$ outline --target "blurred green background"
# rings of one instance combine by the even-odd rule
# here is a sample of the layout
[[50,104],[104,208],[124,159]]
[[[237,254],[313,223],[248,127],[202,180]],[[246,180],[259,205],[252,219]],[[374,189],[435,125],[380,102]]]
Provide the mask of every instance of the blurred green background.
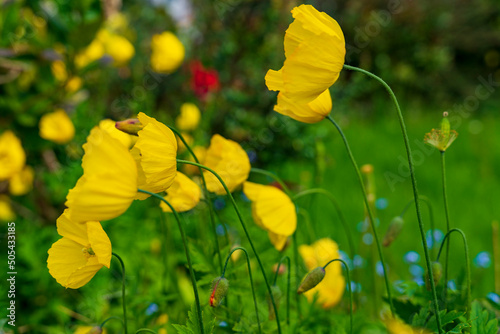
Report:
[[[307,126],[273,112],[277,94],[267,90],[263,79],[268,69],[279,69],[284,59],[283,35],[292,18],[290,11],[299,1],[192,0],[110,1],[3,1],[0,5],[0,133],[10,129],[20,139],[27,156],[27,164],[35,169],[34,186],[27,195],[9,197],[16,215],[18,280],[17,285],[19,333],[72,333],[77,324],[100,323],[110,315],[120,315],[120,271],[115,262],[110,270],[102,270],[88,285],[78,290],[64,290],[48,273],[46,266],[47,251],[58,238],[54,222],[63,211],[66,194],[81,174],[82,146],[91,128],[107,117],[117,121],[133,117],[141,111],[171,125],[185,102],[195,103],[202,112],[201,124],[192,134],[196,145],[206,146],[215,132],[239,142],[248,153],[253,166],[276,172],[296,191],[320,186],[333,192],[343,210],[365,263],[355,270],[361,274],[375,270],[370,264],[373,247],[365,227],[362,197],[340,137],[327,122]],[[460,134],[446,154],[451,225],[463,229],[468,237],[473,271],[473,296],[477,299],[495,291],[492,222],[499,219],[500,159],[499,109],[500,59],[500,3],[494,0],[468,1],[376,1],[310,1],[318,10],[325,11],[339,22],[346,37],[346,63],[369,70],[385,79],[397,94],[406,119],[411,145],[415,149],[416,171],[419,189],[433,204],[436,226],[443,232],[445,225],[442,196],[439,153],[423,144],[424,134],[438,127],[443,112],[448,110],[452,127]],[[115,249],[127,262],[129,307],[138,326],[155,328],[159,314],[168,313],[171,323],[183,323],[191,300],[180,239],[170,216],[166,228],[155,200],[134,203],[125,215],[104,224]],[[390,221],[412,198],[411,184],[403,168],[406,155],[394,107],[382,87],[365,76],[344,70],[332,89],[333,115],[344,129],[359,164],[373,164],[378,202],[379,234],[383,235]],[[391,280],[420,280],[425,260],[408,264],[407,257],[410,250],[423,254],[413,207],[406,213],[404,231],[391,247],[384,249]],[[103,26],[128,40],[136,50],[130,60],[119,66],[107,55],[83,67],[75,66],[75,59],[93,40]],[[157,74],[150,68],[151,37],[164,31],[175,32],[187,50],[183,64],[171,74]],[[316,237],[328,236],[338,242],[341,250],[348,252],[347,240],[329,201],[316,195],[299,203],[308,211]],[[38,126],[41,116],[62,107],[75,125],[75,138],[63,146],[40,138]],[[460,286],[463,273],[462,242],[452,237],[450,277]],[[220,222],[229,225],[234,241],[247,245],[224,198],[217,199]],[[206,209],[202,206],[185,215],[192,244],[203,247],[195,240],[209,228],[201,225],[196,215]],[[51,67],[56,60],[64,62],[68,78],[79,77],[82,85],[75,90],[67,88],[69,79],[59,81]],[[280,255],[270,247],[264,232],[251,224],[251,233],[260,236],[258,246],[272,264]],[[216,74],[218,85],[204,87],[195,81],[197,63]],[[311,232],[301,217],[298,229],[298,242],[312,244]],[[207,286],[217,271],[215,266],[200,274],[201,285]],[[250,205],[237,193],[247,219],[251,223]],[[2,223],[2,250],[6,250],[6,225]],[[372,282],[357,294],[369,298]],[[7,182],[2,182],[0,193],[8,195]],[[250,179],[268,183],[272,180],[254,176]],[[122,19],[112,22],[109,18],[118,12]],[[165,259],[159,249],[171,250]],[[208,287],[201,294],[208,300]],[[1,309],[8,303],[2,296]],[[422,213],[428,225],[426,207]]]

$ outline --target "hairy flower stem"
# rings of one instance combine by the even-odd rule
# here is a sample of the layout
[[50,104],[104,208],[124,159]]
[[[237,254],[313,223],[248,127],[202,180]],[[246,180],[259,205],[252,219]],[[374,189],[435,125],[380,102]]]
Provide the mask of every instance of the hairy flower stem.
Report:
[[258,307],[257,302],[252,275],[251,269],[250,260],[248,253],[246,249],[242,247],[234,247],[236,248],[232,249],[226,259],[222,272],[221,278],[225,278],[224,277],[229,260],[231,256],[235,251],[240,250],[244,252],[246,257],[249,276],[251,286],[255,309],[257,322],[258,324],[259,333],[262,333],[260,320],[259,317]]
[[126,280],[125,266],[123,261],[120,256],[113,252],[112,251],[112,255],[116,257],[120,263],[122,271],[122,297],[123,317],[123,323],[124,333],[127,334],[128,330],[127,325],[126,304],[126,300],[125,296],[126,296],[125,290],[126,284],[125,280]]
[[[467,288],[466,295],[467,305],[466,318],[470,323],[471,299],[471,278],[470,265],[468,245],[465,234],[461,229],[454,228],[448,231],[443,240],[440,247],[437,257],[436,261],[438,261],[442,251],[444,244],[449,242],[449,237],[452,232],[458,232],[462,237],[464,245],[465,259]],[[445,291],[447,288],[447,282],[445,282]],[[430,278],[434,276],[429,275]],[[430,281],[434,281],[431,278]]]
[[[218,257],[219,266],[222,271],[222,260],[216,227],[215,223],[214,210],[210,195],[207,188],[205,178],[203,174],[202,168],[199,168],[203,186],[204,197],[207,199],[207,203],[209,210],[210,222],[214,237],[214,240]],[[168,126],[180,139],[183,143],[188,151],[195,161],[196,163],[200,163],[197,157],[180,132],[176,129],[174,127]]]
[[245,223],[234,198],[229,190],[227,186],[220,176],[214,171],[212,169],[200,164],[189,161],[176,159],[178,163],[188,164],[192,165],[197,166],[206,170],[213,174],[219,181],[224,188],[235,210],[241,225],[257,260],[263,276],[268,292],[270,296],[273,307],[275,314],[277,326],[278,333],[282,333],[277,309],[272,292],[271,287],[267,278],[264,267],[255,247],[249,234]]
[[287,311],[286,322],[288,326],[290,323],[290,292],[291,272],[291,261],[289,257],[285,256],[280,259],[280,260],[277,267],[273,283],[273,286],[275,286],[277,282],[277,278],[279,273],[280,268],[283,262],[283,260],[287,260],[288,264],[287,271],[287,296],[286,294]]
[[368,199],[363,179],[356,161],[353,155],[345,135],[340,127],[331,116],[326,116],[332,123],[336,128],[341,136],[345,145],[346,149],[356,173],[360,184],[366,209],[368,213],[370,223],[374,235],[375,241],[379,255],[380,261],[382,265],[384,277],[388,298],[389,303],[392,315],[394,316],[394,310],[391,293],[390,286],[385,263],[379,239],[375,224],[374,216],[370,205]]
[[204,332],[201,307],[197,286],[189,251],[185,233],[184,229],[181,222],[180,217],[178,213],[174,208],[166,199],[159,195],[142,189],[138,189],[138,192],[144,193],[152,196],[164,202],[172,211],[177,222],[181,235],[185,252],[187,262],[189,269],[191,281],[192,282],[195,299],[198,316],[199,324],[201,330],[201,334],[205,333]]
[[318,188],[312,188],[314,189],[309,189],[299,193],[294,196],[293,199],[294,202],[300,198],[312,194],[318,194],[326,196],[329,199],[336,209],[340,221],[346,233],[349,245],[350,253],[351,258],[353,258],[355,254],[355,248],[353,238],[350,230],[344,215],[340,206],[333,195],[328,191],[324,189]]
[[[432,246],[434,245],[434,236],[435,226],[433,209],[432,204],[428,197],[421,195],[419,197],[422,202],[424,202],[427,206],[429,214],[430,229],[431,231]],[[409,209],[410,205],[414,203],[416,201],[412,198],[407,204],[402,211],[399,216],[403,217],[407,210]],[[432,252],[431,256],[435,258],[435,251],[434,246],[431,251]]]
[[[272,178],[279,183],[285,193],[291,198],[293,198],[291,191],[279,176],[271,172],[261,169],[255,168],[251,168],[251,172],[262,174]],[[295,273],[295,277],[299,277],[299,256],[297,239],[297,235],[296,231],[292,234],[293,244],[294,259]],[[297,311],[300,319],[302,315],[300,303],[300,299],[298,294],[295,294],[296,299]]]
[[326,267],[331,263],[337,261],[342,263],[343,264],[346,271],[347,280],[348,284],[347,283],[349,293],[350,303],[350,333],[352,334],[353,332],[353,298],[351,284],[350,276],[350,272],[348,266],[344,260],[340,259],[333,259],[323,266],[323,269],[326,270]]
[[[419,226],[426,264],[430,277],[432,277],[432,268],[428,248],[426,241],[424,228],[421,215],[418,191],[414,169],[413,157],[403,116],[399,104],[395,95],[391,88],[384,80],[370,72],[359,68],[344,64],[344,68],[362,73],[374,79],[384,86],[384,87],[390,96],[396,108],[397,113],[404,141],[408,161],[414,196],[417,218]],[[438,331],[438,333],[442,333],[440,314],[436,290],[433,280],[430,282],[433,298],[433,303]]]
[[[441,151],[441,164],[443,196],[444,205],[446,222],[446,233],[450,232],[450,226],[449,213],[447,197],[446,175],[445,170],[445,151]],[[448,275],[449,253],[450,244],[449,239],[446,242],[446,252],[445,256],[444,275],[444,281],[445,285],[444,292],[444,306],[446,309],[447,301],[447,289]]]

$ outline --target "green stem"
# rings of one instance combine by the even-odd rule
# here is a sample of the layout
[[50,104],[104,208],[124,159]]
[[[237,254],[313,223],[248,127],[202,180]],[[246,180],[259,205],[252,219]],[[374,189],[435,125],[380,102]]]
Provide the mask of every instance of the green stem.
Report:
[[287,276],[287,294],[286,298],[287,308],[287,313],[286,322],[288,326],[290,323],[290,291],[291,271],[291,261],[289,256],[285,256],[283,257],[282,257],[278,264],[275,275],[273,284],[275,287],[277,280],[277,279],[282,262],[286,259],[288,261]]
[[142,328],[138,330],[134,333],[137,334],[143,332],[145,332],[157,334],[155,331],[145,328]]
[[[446,232],[448,233],[450,230],[449,212],[448,208],[447,193],[446,179],[445,166],[445,151],[441,151],[441,165],[442,179],[443,197],[445,213],[446,223]],[[446,243],[446,252],[445,256],[444,275],[445,288],[444,291],[444,303],[446,309],[447,301],[447,289],[448,275],[449,253],[450,245],[449,240]]]
[[[210,195],[207,188],[205,178],[203,174],[202,168],[199,168],[203,186],[204,195],[207,200],[207,204],[209,209],[210,221],[212,230],[214,234],[214,240],[218,256],[218,260],[221,271],[222,269],[222,258],[215,223],[214,210]],[[171,126],[168,126],[180,139],[183,143],[190,154],[192,156],[196,163],[200,163],[197,157],[180,132],[175,128]]]
[[108,318],[103,321],[99,327],[102,329],[105,325],[105,324],[111,320],[118,320],[122,323],[123,327],[124,325],[123,319],[120,318],[116,316],[112,316]]
[[301,215],[303,218],[304,219],[306,228],[309,234],[309,243],[312,243],[317,239],[316,234],[312,225],[310,216],[306,210],[302,208],[298,208],[298,215]]
[[389,303],[392,315],[394,316],[394,309],[388,276],[382,251],[378,235],[375,224],[374,216],[370,205],[367,197],[367,193],[365,187],[361,173],[354,157],[351,150],[346,137],[339,125],[335,121],[330,115],[327,117],[337,129],[342,138],[351,161],[357,175],[358,179],[362,192],[366,209],[368,213],[369,219],[372,229],[380,260],[383,270],[384,277],[388,298]]
[[280,184],[280,185],[287,194],[291,197],[291,193],[289,189],[283,181],[275,174],[266,170],[261,169],[257,168],[251,168],[251,172],[262,174],[272,178]]
[[252,249],[255,255],[263,276],[268,292],[270,295],[271,300],[274,310],[276,318],[278,333],[282,333],[277,309],[272,292],[271,287],[266,276],[264,267],[255,247],[249,234],[245,223],[234,198],[229,190],[227,186],[220,176],[212,169],[198,163],[190,162],[192,161],[180,160],[178,158],[177,162],[179,163],[188,164],[192,165],[197,166],[206,170],[213,174],[219,181],[224,188],[235,210],[241,225]]
[[251,286],[255,309],[257,322],[258,324],[259,333],[262,333],[261,325],[260,321],[259,316],[257,301],[255,293],[254,285],[252,275],[251,269],[250,260],[248,253],[246,249],[242,247],[235,247],[235,248],[231,250],[225,262],[222,273],[221,278],[225,278],[224,277],[229,260],[231,256],[235,251],[240,250],[244,252],[246,257],[247,263],[247,267],[248,269]]
[[342,263],[343,264],[346,271],[348,291],[349,291],[350,305],[350,333],[352,334],[353,332],[353,300],[351,284],[350,276],[350,272],[348,266],[344,260],[340,259],[333,259],[323,266],[323,269],[326,270],[326,267],[331,263],[337,261]]
[[[471,278],[470,265],[468,245],[465,234],[461,229],[454,228],[448,231],[443,240],[440,247],[437,257],[436,261],[439,261],[440,256],[445,242],[447,243],[452,232],[458,232],[462,237],[464,245],[465,259],[466,273],[467,287],[466,298],[467,302],[467,306],[466,317],[468,321],[470,321],[471,301]],[[445,291],[447,288],[447,282],[445,282]],[[429,275],[430,278],[434,276]],[[430,281],[434,281],[431,278]]]
[[122,297],[123,317],[123,325],[125,334],[127,334],[128,329],[127,326],[126,304],[126,300],[125,295],[126,297],[125,289],[126,285],[125,278],[125,266],[123,261],[120,256],[113,252],[112,251],[112,255],[116,257],[120,263],[122,271]]
[[184,247],[186,258],[188,265],[195,298],[196,305],[198,316],[199,323],[202,334],[204,333],[204,329],[203,324],[201,307],[196,281],[187,243],[186,236],[178,213],[170,203],[166,199],[159,195],[142,189],[138,189],[138,192],[144,193],[157,198],[165,203],[172,211],[177,222],[180,232]]
[[[414,165],[412,151],[410,145],[405,123],[399,104],[395,95],[391,88],[384,80],[370,72],[359,68],[344,64],[344,68],[362,73],[379,82],[387,91],[396,108],[397,113],[403,137],[409,165],[409,169],[411,178],[415,203],[417,217],[422,243],[424,250],[424,254],[426,261],[426,265],[430,276],[432,277],[432,268],[428,248],[426,241],[425,233],[421,215],[418,191],[414,169]],[[431,279],[431,289],[433,297],[433,303],[438,331],[438,333],[442,333],[440,314],[435,284]]]
[[[297,280],[300,276],[299,275],[299,254],[298,250],[297,237],[295,232],[292,236],[293,240],[294,248],[293,246],[294,258],[295,273],[295,277]],[[300,299],[298,294],[295,294],[297,308],[297,312],[300,320],[302,317]],[[296,289],[297,287],[297,281],[294,288]]]
[[[428,209],[429,215],[430,226],[432,242],[433,246],[432,247],[432,256],[433,258],[435,254],[434,241],[434,234],[435,226],[433,209],[432,204],[428,197],[421,195],[419,197],[422,202],[426,203]],[[399,216],[403,217],[407,210],[409,209],[410,205],[414,203],[416,201],[412,198],[407,204],[402,211]]]
[[333,195],[325,189],[317,188],[312,188],[314,189],[309,189],[299,193],[292,198],[294,202],[300,198],[312,194],[320,194],[326,196],[332,203],[336,209],[339,218],[347,236],[349,245],[351,258],[354,258],[355,250],[353,238],[350,230],[344,215],[340,206]]

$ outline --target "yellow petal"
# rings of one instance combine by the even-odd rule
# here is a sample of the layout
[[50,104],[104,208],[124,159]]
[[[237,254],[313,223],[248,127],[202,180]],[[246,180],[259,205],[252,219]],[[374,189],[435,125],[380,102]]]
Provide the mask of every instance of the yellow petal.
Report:
[[34,176],[34,172],[33,168],[29,166],[25,166],[23,170],[12,176],[9,181],[9,192],[13,195],[19,196],[28,193],[32,189]]
[[277,234],[274,233],[269,231],[268,234],[271,243],[272,243],[276,250],[281,251],[284,249],[288,240],[288,236]]
[[135,162],[130,153],[119,141],[113,138],[105,131],[96,126],[91,132],[86,143],[83,147],[85,152],[82,162],[84,174],[78,181],[75,187],[68,192],[66,206],[71,209],[69,213],[69,219],[79,222],[108,220],[117,217],[127,210],[137,193],[137,170]]
[[[181,172],[177,172],[177,175],[171,187],[167,191],[167,195],[165,198],[174,208],[178,212],[183,212],[188,211],[192,209],[199,203],[201,196],[201,190],[199,186],[193,181]],[[171,212],[171,209],[162,201],[160,205],[164,212]]]
[[104,130],[112,137],[116,139],[122,143],[127,149],[130,148],[132,141],[131,135],[130,135],[119,130],[115,127],[116,122],[110,119],[106,119],[99,122],[99,127]]
[[297,224],[296,211],[295,206],[288,196],[281,190],[273,186],[260,185],[252,182],[244,182],[244,193],[252,202],[253,212],[255,220],[259,220],[266,230],[282,236],[290,236],[295,232]]
[[5,180],[10,178],[17,173],[21,171],[25,163],[26,157],[20,141],[11,130],[6,130],[0,137],[0,181]]
[[135,147],[139,149],[141,156],[141,165],[147,181],[151,188],[158,189],[156,192],[164,191],[170,187],[176,175],[176,160],[177,146],[176,139],[173,133],[167,126],[148,116],[143,113],[139,113],[138,117],[144,128],[138,132],[138,139]]
[[278,96],[278,103],[274,108],[274,110],[281,114],[288,116],[296,120],[306,123],[316,123],[324,119],[330,112],[332,108],[332,100],[328,89],[311,102],[303,104],[297,103],[293,100],[288,98],[281,92]]
[[109,269],[112,255],[112,247],[109,238],[103,229],[99,222],[88,222],[86,223],[89,242],[93,251],[97,258],[98,263],[105,266]]
[[11,207],[10,203],[10,199],[5,195],[0,195],[0,221],[13,221],[15,218],[15,214]]
[[66,209],[56,221],[57,229],[58,234],[81,245],[83,247],[89,244],[87,228],[85,223],[76,222],[71,220],[69,214],[70,209]]
[[176,125],[179,130],[184,131],[191,131],[196,129],[201,119],[201,115],[200,111],[196,105],[192,103],[184,103],[181,107],[180,115],[176,119]]
[[[206,154],[204,165],[216,171],[226,184],[231,193],[247,179],[251,168],[248,156],[238,143],[224,138],[217,134],[212,137],[211,142]],[[219,195],[225,194],[225,190],[217,178],[210,172],[204,170],[204,175],[206,180],[207,188],[210,192],[214,192]]]
[[170,73],[177,69],[182,63],[184,59],[185,51],[183,44],[181,42],[173,33],[167,31],[160,34],[154,35],[152,38],[151,47],[152,51],[150,60],[152,69],[156,72],[161,73]]
[[49,140],[58,144],[63,144],[68,142],[72,140],[75,133],[75,129],[73,124],[71,120],[63,109],[57,109],[56,111],[43,115],[39,123],[40,136],[44,139]]
[[281,68],[279,71],[269,70],[266,75],[265,78],[266,84],[269,90],[276,91],[281,91],[284,87],[282,71]]

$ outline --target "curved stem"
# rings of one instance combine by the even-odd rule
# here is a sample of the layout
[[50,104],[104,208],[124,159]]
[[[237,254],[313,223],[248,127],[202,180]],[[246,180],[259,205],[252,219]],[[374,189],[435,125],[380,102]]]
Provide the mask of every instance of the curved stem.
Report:
[[221,278],[224,278],[225,273],[229,260],[231,256],[235,251],[240,250],[244,252],[246,257],[247,263],[247,267],[248,269],[251,286],[255,309],[257,322],[258,324],[259,333],[262,333],[261,324],[260,322],[258,308],[253,281],[251,269],[250,260],[248,253],[246,249],[242,247],[235,247],[235,248],[231,250],[228,256],[224,265],[222,273]]
[[302,216],[305,222],[305,225],[308,231],[309,235],[309,243],[312,243],[317,239],[316,234],[313,227],[311,223],[311,219],[307,211],[303,208],[298,208],[297,214]]
[[351,258],[354,258],[355,250],[353,238],[350,230],[344,215],[340,206],[333,195],[328,191],[324,189],[318,188],[312,188],[314,189],[309,189],[299,193],[293,197],[294,203],[298,199],[304,196],[312,194],[320,194],[326,196],[332,203],[335,207],[340,220],[343,227],[347,236],[349,245]]
[[382,264],[383,271],[386,288],[390,307],[392,315],[394,316],[394,309],[388,276],[384,259],[378,235],[375,224],[374,216],[370,205],[367,197],[367,193],[365,187],[361,173],[354,157],[351,150],[346,137],[340,127],[331,116],[327,116],[327,117],[337,129],[342,138],[349,156],[358,178],[361,188],[366,209],[368,213],[370,224],[371,225],[381,264]]
[[289,189],[283,181],[275,174],[266,170],[251,167],[251,172],[262,174],[272,178],[280,184],[280,185],[287,194],[288,195],[291,197],[291,193]]
[[[209,210],[210,221],[212,230],[214,235],[214,240],[216,248],[220,270],[222,270],[222,259],[218,237],[215,223],[214,210],[210,195],[207,188],[205,178],[203,174],[202,168],[199,168],[202,182],[203,186],[204,195],[206,199]],[[180,132],[175,128],[171,126],[167,126],[180,138],[186,148],[195,161],[196,163],[200,163],[196,155]]]
[[[471,302],[471,279],[469,255],[468,246],[465,234],[461,229],[454,228],[448,231],[443,240],[440,247],[436,261],[438,261],[445,243],[449,244],[449,237],[452,232],[458,232],[462,237],[464,245],[465,257],[466,274],[467,286],[467,309],[466,314],[467,320],[470,320]],[[447,282],[445,282],[445,290],[447,290]],[[432,281],[432,279],[429,280]]]
[[[432,268],[428,249],[426,241],[424,228],[421,215],[418,191],[414,169],[414,165],[412,151],[410,145],[405,123],[399,104],[395,95],[391,88],[384,80],[370,72],[359,68],[344,64],[344,68],[362,73],[376,80],[385,88],[394,104],[395,105],[403,137],[409,165],[409,169],[411,178],[416,210],[417,218],[419,226],[426,264],[429,274],[432,278]],[[438,331],[438,333],[442,333],[440,314],[435,284],[431,279],[431,289],[433,297],[433,303]]]
[[337,261],[342,263],[343,264],[346,271],[347,280],[348,284],[347,283],[349,293],[350,303],[350,333],[352,334],[353,332],[353,300],[351,284],[350,275],[349,269],[347,263],[341,259],[333,259],[323,266],[323,269],[326,270],[326,267],[331,263]]
[[202,334],[204,333],[204,329],[203,324],[201,307],[199,297],[194,271],[192,265],[185,233],[178,213],[170,203],[166,199],[159,195],[142,189],[138,189],[138,192],[146,193],[164,202],[172,211],[177,222],[181,235],[184,247],[186,258],[188,265],[195,298],[197,311],[198,315],[199,324]]
[[123,325],[125,334],[127,334],[128,328],[127,330],[127,325],[126,304],[126,300],[125,295],[126,297],[125,290],[125,266],[123,261],[120,256],[113,252],[112,251],[112,255],[116,257],[120,263],[122,271],[122,297],[123,317]]
[[123,319],[120,318],[116,316],[112,316],[108,318],[103,321],[99,327],[102,329],[105,325],[105,324],[111,320],[115,320],[114,319],[118,320],[122,323],[123,327],[124,325]]
[[[299,274],[299,256],[296,233],[295,232],[292,236],[293,240],[294,248],[293,246],[294,256],[295,276],[296,279],[300,277]],[[300,299],[298,294],[295,294],[297,308],[297,312],[300,320],[302,317]],[[296,284],[294,288],[297,288],[297,284]]]
[[224,188],[235,210],[241,225],[252,249],[255,255],[263,276],[274,309],[277,325],[278,332],[281,333],[281,328],[279,320],[279,316],[272,292],[271,287],[266,276],[264,267],[256,250],[251,239],[241,214],[234,198],[229,190],[227,186],[220,176],[214,171],[212,169],[198,163],[194,163],[190,161],[182,160],[177,159],[177,162],[197,166],[206,170],[213,174],[219,181]]
[[282,257],[278,264],[275,275],[273,284],[275,287],[277,280],[277,279],[282,262],[286,259],[288,261],[287,276],[287,294],[286,298],[287,308],[287,313],[286,322],[288,326],[290,323],[290,291],[291,271],[291,261],[289,256],[285,256],[283,257]]
[[[445,213],[446,223],[446,232],[448,233],[450,230],[449,212],[448,208],[447,193],[446,181],[445,164],[445,151],[441,151],[441,165],[442,179],[443,197]],[[449,240],[446,243],[446,251],[444,271],[444,279],[445,283],[444,296],[444,303],[446,309],[447,301],[447,291],[448,273],[449,253],[450,245]]]
[[157,334],[155,331],[145,328],[142,328],[138,330],[134,333],[137,334],[143,332],[145,332]]
[[[421,195],[419,197],[422,202],[426,203],[428,209],[429,215],[430,226],[432,242],[432,246],[431,253],[432,251],[432,256],[433,258],[435,254],[434,241],[434,236],[435,226],[433,209],[432,204],[428,197]],[[409,209],[410,205],[414,203],[416,201],[412,198],[407,204],[402,211],[399,216],[403,217],[407,210]]]

